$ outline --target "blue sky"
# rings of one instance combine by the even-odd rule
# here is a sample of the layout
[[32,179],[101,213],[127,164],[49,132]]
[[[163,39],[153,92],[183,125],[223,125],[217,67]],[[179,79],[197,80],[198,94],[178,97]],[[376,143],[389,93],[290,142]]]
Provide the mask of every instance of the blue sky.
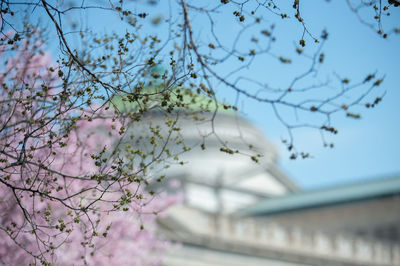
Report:
[[[339,130],[339,134],[330,139],[335,143],[335,149],[327,149],[322,147],[318,134],[312,130],[302,130],[297,132],[295,137],[302,146],[313,155],[313,158],[302,160],[290,160],[287,153],[282,145],[278,144],[282,154],[280,164],[297,183],[306,188],[312,188],[342,183],[359,181],[370,178],[377,178],[400,174],[400,49],[400,36],[392,36],[388,39],[378,38],[376,33],[366,26],[361,25],[353,13],[345,6],[344,1],[333,1],[327,4],[322,1],[313,1],[312,6],[304,15],[305,19],[309,21],[310,29],[318,31],[322,27],[326,27],[329,33],[329,39],[324,49],[326,53],[326,63],[330,68],[342,73],[349,73],[356,77],[375,70],[386,76],[381,88],[376,91],[378,95],[386,91],[383,101],[375,109],[362,111],[362,119],[358,120],[349,119],[339,115],[333,119]],[[277,130],[259,111],[259,106],[245,110],[248,118],[253,121],[276,143],[284,136],[282,129]],[[391,18],[384,27],[400,23],[400,10],[393,9]],[[268,116],[268,120],[274,118]]]

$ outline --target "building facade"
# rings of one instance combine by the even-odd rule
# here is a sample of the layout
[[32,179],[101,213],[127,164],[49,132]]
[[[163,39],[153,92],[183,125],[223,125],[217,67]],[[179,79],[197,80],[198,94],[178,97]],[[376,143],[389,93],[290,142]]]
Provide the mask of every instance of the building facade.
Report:
[[[183,204],[170,209],[167,216],[159,220],[159,234],[164,238],[181,244],[170,252],[162,264],[166,266],[186,266],[263,265],[282,266],[305,265],[400,265],[400,178],[396,177],[376,180],[355,184],[310,191],[303,191],[282,172],[277,165],[278,155],[272,143],[265,139],[262,133],[249,122],[231,112],[227,112],[220,114],[210,113],[195,122],[191,119],[180,119],[178,124],[181,129],[182,138],[191,151],[180,154],[183,165],[173,164],[162,170],[170,181],[180,182],[180,191],[185,195]],[[154,125],[163,119],[154,113],[151,121]]]

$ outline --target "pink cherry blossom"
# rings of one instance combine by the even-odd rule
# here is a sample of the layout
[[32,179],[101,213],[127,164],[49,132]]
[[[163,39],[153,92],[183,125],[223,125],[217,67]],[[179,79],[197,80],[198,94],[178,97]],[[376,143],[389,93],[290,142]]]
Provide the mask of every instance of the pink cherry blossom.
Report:
[[[147,192],[146,187],[151,174],[138,167],[129,167],[130,160],[124,153],[125,142],[120,142],[127,119],[119,117],[104,105],[90,108],[84,105],[77,108],[63,98],[67,93],[58,70],[62,68],[53,62],[49,52],[44,51],[43,41],[23,40],[19,45],[7,43],[6,38],[14,38],[15,34],[11,32],[4,35],[0,48],[2,59],[0,66],[0,148],[0,263],[7,265],[26,265],[39,262],[59,265],[159,265],[162,255],[171,244],[156,235],[156,218],[170,206],[179,203],[181,195]],[[78,95],[76,102],[83,101]]]

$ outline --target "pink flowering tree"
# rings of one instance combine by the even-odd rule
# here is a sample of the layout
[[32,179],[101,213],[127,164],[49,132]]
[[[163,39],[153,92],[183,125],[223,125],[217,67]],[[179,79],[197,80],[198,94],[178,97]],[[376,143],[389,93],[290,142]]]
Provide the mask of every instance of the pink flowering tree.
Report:
[[44,48],[41,33],[36,29],[32,29],[29,38],[22,39],[18,33],[11,31],[3,35],[0,50],[2,61],[0,77],[1,88],[0,121],[0,239],[0,263],[8,265],[24,265],[32,263],[63,265],[73,264],[108,265],[158,265],[168,243],[155,235],[155,218],[169,206],[179,201],[179,196],[147,190],[147,186],[155,177],[145,171],[148,167],[162,158],[163,150],[152,149],[158,153],[148,160],[141,150],[129,148],[136,140],[129,130],[132,125],[131,117],[140,114],[134,104],[132,110],[118,111],[118,106],[102,103],[88,93],[91,89],[79,84],[79,78],[67,82],[59,65],[53,62],[52,57]]

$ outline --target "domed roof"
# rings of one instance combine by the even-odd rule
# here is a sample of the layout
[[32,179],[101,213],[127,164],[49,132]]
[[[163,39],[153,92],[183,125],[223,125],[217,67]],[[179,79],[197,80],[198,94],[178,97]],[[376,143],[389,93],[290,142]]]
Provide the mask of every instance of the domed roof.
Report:
[[[136,142],[142,149],[148,152],[159,153],[166,150],[171,154],[170,159],[164,158],[168,168],[162,167],[156,167],[152,170],[154,175],[164,175],[171,179],[177,178],[186,183],[186,188],[191,191],[188,200],[194,204],[207,206],[208,210],[215,210],[217,205],[215,197],[209,195],[211,190],[217,187],[224,189],[221,197],[225,197],[224,202],[225,210],[232,211],[254,203],[260,197],[266,197],[285,194],[290,191],[297,190],[297,186],[280,171],[276,165],[278,155],[274,145],[267,140],[259,129],[243,118],[236,112],[234,107],[217,102],[210,97],[187,89],[176,89],[168,92],[169,97],[158,87],[147,90],[145,96],[149,98],[144,101],[132,101],[128,99],[114,99],[114,103],[120,111],[127,110],[140,111],[140,109],[148,108],[139,121],[135,122],[130,131],[144,141]],[[155,151],[153,146],[144,140],[151,134],[155,127],[159,131],[159,135],[169,137],[160,139],[160,144]],[[180,159],[173,160],[175,153]],[[172,131],[171,123],[175,124]],[[168,108],[171,103],[174,107]],[[163,103],[167,98],[167,104]],[[173,138],[170,134],[175,134]]]

